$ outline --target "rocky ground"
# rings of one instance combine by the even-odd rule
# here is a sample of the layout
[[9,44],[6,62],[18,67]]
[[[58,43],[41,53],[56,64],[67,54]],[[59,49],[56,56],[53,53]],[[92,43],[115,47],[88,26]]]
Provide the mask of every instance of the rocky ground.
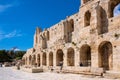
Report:
[[0,68],[0,80],[120,80],[120,79],[109,79],[103,78],[96,76],[92,76],[88,75],[90,76],[86,75],[87,76],[83,75],[75,74],[70,74],[56,73],[45,72],[43,73],[29,73],[18,70],[17,70],[10,68]]

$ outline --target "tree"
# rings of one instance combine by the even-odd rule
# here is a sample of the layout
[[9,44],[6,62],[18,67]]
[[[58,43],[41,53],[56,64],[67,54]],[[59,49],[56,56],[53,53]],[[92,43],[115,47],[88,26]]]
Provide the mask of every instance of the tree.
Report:
[[8,62],[12,61],[8,54],[6,53],[8,52],[4,50],[0,50],[0,62]]
[[25,51],[16,51],[15,54],[15,59],[18,59],[16,60],[21,59],[22,59],[23,55],[27,52]]
[[23,55],[27,52],[25,51],[16,51],[6,50],[8,51],[4,50],[0,50],[0,62],[13,62],[11,61],[22,59]]

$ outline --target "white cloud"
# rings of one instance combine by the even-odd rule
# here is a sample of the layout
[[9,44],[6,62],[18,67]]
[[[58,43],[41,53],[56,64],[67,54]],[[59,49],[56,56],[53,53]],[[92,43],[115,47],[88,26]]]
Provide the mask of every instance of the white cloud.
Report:
[[12,47],[14,48],[11,48],[11,50],[16,51],[20,51],[20,49],[16,47]]
[[18,48],[14,49],[14,51],[21,51],[19,50],[21,49]]
[[9,33],[6,33],[6,34],[1,31],[0,32],[0,40],[8,38],[19,37],[23,35],[19,32],[21,31],[17,31],[15,30]]
[[10,50],[16,51],[20,51],[20,49],[19,48],[15,46],[14,48],[13,46]]
[[15,29],[14,31],[9,33],[5,35],[5,38],[18,37],[22,35],[18,33],[17,32]]
[[0,4],[0,13],[1,13],[12,7],[20,5],[20,4],[19,0],[14,0],[13,2],[6,4]]
[[11,7],[13,7],[13,5],[11,4],[1,5],[0,3],[0,12],[4,12],[6,10]]

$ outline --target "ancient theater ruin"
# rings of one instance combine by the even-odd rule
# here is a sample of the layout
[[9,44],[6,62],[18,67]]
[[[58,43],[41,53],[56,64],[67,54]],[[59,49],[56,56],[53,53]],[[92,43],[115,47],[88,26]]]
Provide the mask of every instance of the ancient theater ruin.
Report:
[[27,52],[23,57],[23,66],[24,70],[27,69],[36,69],[36,72],[39,68],[44,71],[48,71],[52,68],[55,72],[60,70],[60,62],[64,63],[63,64],[62,72],[79,73],[88,74],[86,73],[100,75],[103,73],[109,73],[120,72],[120,15],[114,15],[115,10],[118,5],[120,5],[120,0],[81,0],[81,5],[78,13],[75,14],[70,16],[66,17],[66,19],[62,20],[58,23],[43,31],[38,27],[36,29],[34,36],[34,44],[33,48],[27,50]]

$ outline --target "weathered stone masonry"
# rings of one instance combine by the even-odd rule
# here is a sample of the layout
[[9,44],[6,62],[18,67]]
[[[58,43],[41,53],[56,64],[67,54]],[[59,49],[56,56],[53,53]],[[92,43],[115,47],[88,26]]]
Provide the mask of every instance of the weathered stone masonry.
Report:
[[[36,65],[43,68],[48,71],[49,67],[49,66],[53,66],[56,70],[58,67],[60,62],[63,61],[63,68],[67,70],[67,69],[73,71],[86,71],[90,72],[92,68],[95,69],[103,68],[106,71],[112,70],[113,71],[120,71],[120,21],[120,17],[119,15],[115,17],[113,12],[115,7],[120,3],[120,0],[81,0],[81,6],[79,12],[73,15],[68,17],[64,20],[61,21],[57,24],[43,31],[39,28],[37,26],[36,31],[34,37],[34,44],[33,48],[27,50],[27,52],[24,56],[23,58],[24,64],[25,66],[34,67],[34,65]],[[84,64],[82,65],[84,66],[80,66],[80,63]]]

